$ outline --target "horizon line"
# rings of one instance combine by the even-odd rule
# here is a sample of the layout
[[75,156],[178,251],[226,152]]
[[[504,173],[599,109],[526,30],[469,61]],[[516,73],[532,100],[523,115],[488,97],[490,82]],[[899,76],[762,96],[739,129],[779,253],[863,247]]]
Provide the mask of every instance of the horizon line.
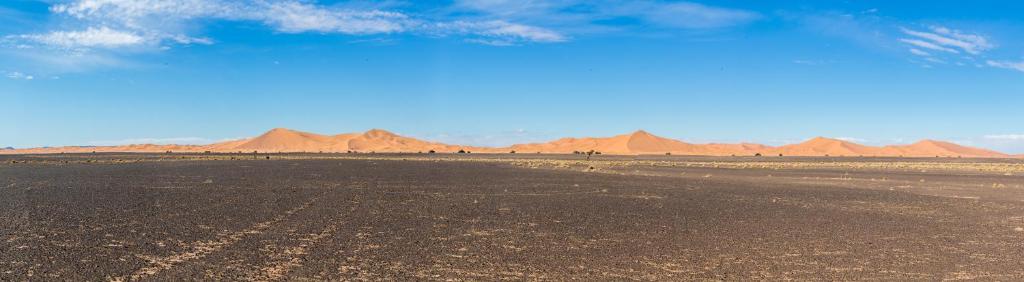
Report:
[[[167,146],[200,147],[252,139],[277,131],[286,131],[330,137],[349,134],[364,134],[379,131],[405,138],[409,138],[443,145],[463,147],[472,147],[486,149],[508,149],[516,146],[545,144],[568,139],[604,139],[630,135],[645,134],[658,138],[666,139],[693,145],[757,145],[772,148],[776,148],[807,143],[816,140],[821,139],[874,148],[882,148],[900,146],[908,146],[925,142],[937,142],[948,143],[961,146],[986,150],[1010,156],[1023,156],[1020,154],[1003,152],[993,149],[962,144],[958,142],[927,138],[910,143],[899,143],[866,145],[856,140],[840,137],[828,137],[821,135],[804,139],[796,143],[785,143],[778,145],[768,145],[754,141],[690,143],[682,139],[665,137],[653,134],[644,129],[638,129],[628,133],[605,136],[559,137],[543,141],[534,141],[522,143],[515,143],[503,146],[483,145],[474,145],[451,143],[447,143],[423,137],[413,137],[396,133],[392,131],[375,127],[363,131],[347,132],[332,134],[323,134],[283,127],[275,127],[254,136],[237,138],[227,138],[214,140],[210,139],[191,137],[185,138],[138,138],[125,140],[146,140],[158,142],[145,142],[102,145],[70,145],[27,147],[22,148],[10,147],[0,147],[0,150],[23,150],[65,148],[106,148],[130,146]],[[190,139],[208,141],[195,143],[181,142],[177,143],[169,142],[159,142],[161,139],[165,140],[184,139]]]

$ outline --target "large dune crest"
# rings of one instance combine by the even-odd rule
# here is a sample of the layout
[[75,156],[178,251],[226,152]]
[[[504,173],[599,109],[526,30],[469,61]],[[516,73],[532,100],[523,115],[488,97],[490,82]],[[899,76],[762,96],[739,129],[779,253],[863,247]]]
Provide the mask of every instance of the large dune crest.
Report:
[[695,144],[657,136],[640,129],[632,133],[608,137],[564,138],[544,143],[518,144],[502,148],[465,146],[431,142],[403,136],[382,129],[373,129],[366,132],[324,135],[281,128],[276,128],[256,137],[204,145],[164,145],[142,144],[118,146],[74,146],[0,150],[1,154],[33,154],[101,152],[331,152],[456,152],[462,150],[474,152],[566,153],[596,151],[605,154],[637,155],[646,154],[703,155],[719,156],[736,155],[829,156],[950,157],[973,157],[996,158],[1019,157],[985,149],[969,147],[943,141],[925,140],[907,145],[869,146],[832,138],[818,137],[800,143],[775,147],[750,143],[728,144],[713,143],[707,144]]
[[432,150],[438,152],[454,152],[460,150],[481,149],[475,147],[451,145],[420,140],[413,138],[401,136],[391,132],[379,129],[374,129],[361,133],[348,133],[329,136],[280,128],[276,128],[256,137],[240,142],[236,141],[205,146],[204,149],[212,151],[273,152],[409,152],[428,152]]

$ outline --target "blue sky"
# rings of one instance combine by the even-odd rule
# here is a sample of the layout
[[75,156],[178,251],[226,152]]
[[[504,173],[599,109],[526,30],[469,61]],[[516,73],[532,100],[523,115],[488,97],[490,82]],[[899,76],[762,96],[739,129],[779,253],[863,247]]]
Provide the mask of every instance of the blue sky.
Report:
[[0,146],[21,147],[139,143],[204,143],[256,135],[275,126],[328,134],[381,128],[428,140],[477,145],[504,145],[574,136],[607,136],[643,129],[656,134],[692,142],[730,142],[791,143],[822,135],[873,145],[908,143],[927,137],[1024,154],[1024,13],[1024,1],[928,1],[928,5],[907,1],[500,1],[126,0],[85,0],[45,1],[9,0],[0,2],[0,117]]

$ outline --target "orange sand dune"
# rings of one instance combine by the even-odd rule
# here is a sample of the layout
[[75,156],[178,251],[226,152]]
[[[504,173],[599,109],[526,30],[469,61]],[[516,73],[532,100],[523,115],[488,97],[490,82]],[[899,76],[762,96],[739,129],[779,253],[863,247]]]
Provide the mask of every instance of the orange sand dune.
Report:
[[117,146],[74,146],[0,150],[0,154],[31,154],[109,152],[253,152],[418,152],[455,152],[461,150],[476,152],[501,153],[512,151],[523,153],[570,153],[576,151],[584,152],[592,150],[607,154],[639,155],[645,154],[708,155],[740,155],[829,156],[979,157],[1003,158],[1008,157],[1024,157],[1024,155],[1013,156],[989,150],[968,147],[946,142],[927,140],[908,145],[893,145],[881,147],[867,146],[841,140],[819,137],[801,143],[774,147],[758,144],[743,143],[739,144],[694,144],[657,136],[642,130],[627,134],[601,138],[564,138],[545,143],[519,144],[501,148],[462,146],[431,142],[402,136],[383,130],[375,129],[360,133],[350,133],[334,135],[323,135],[280,128],[276,128],[256,137],[207,145],[156,145],[148,144]]
[[644,131],[640,130],[633,133],[604,138],[564,138],[552,142],[546,143],[523,144],[510,146],[510,148],[519,152],[567,153],[575,151],[588,151],[592,150],[610,154],[626,154],[659,153],[678,151],[691,151],[694,145],[679,141],[660,137],[652,135]]
[[879,147],[867,146],[841,140],[818,137],[799,144],[781,146],[773,149],[767,150],[768,154],[781,154],[789,156],[892,156],[919,157],[979,157],[1002,158],[1009,157],[1009,155],[989,150],[968,147],[946,142],[927,140],[908,145],[894,145]]
[[799,144],[786,145],[766,150],[766,154],[775,155],[781,154],[785,156],[873,156],[887,155],[881,148],[866,146],[846,141],[821,137],[817,137]]
[[576,151],[588,151],[592,150],[608,154],[663,154],[668,153],[682,155],[742,155],[751,154],[768,146],[756,144],[692,144],[676,140],[656,136],[642,130],[633,133],[604,138],[565,138],[547,143],[542,143],[514,145],[511,148],[517,151],[525,152],[566,153]]
[[887,146],[883,148],[895,150],[899,155],[908,156],[915,156],[926,157],[930,156],[953,157],[995,157],[1000,158],[1005,157],[1009,157],[1009,155],[990,150],[968,147],[946,142],[930,140],[924,140],[910,145],[896,146]]
[[363,152],[428,152],[432,150],[439,152],[455,152],[461,150],[470,150],[485,151],[490,148],[482,148],[452,145],[424,141],[399,135],[383,130],[375,129],[362,133],[350,133],[328,136],[280,128],[276,128],[264,134],[254,138],[244,140],[213,144],[204,147],[206,151],[227,152],[237,151],[250,152],[254,151],[261,152],[346,152],[350,151]]
[[132,144],[134,145],[112,146],[75,146],[53,147],[19,149],[0,151],[0,154],[44,154],[67,153],[80,153],[103,152],[143,152],[150,153],[172,151],[201,151],[199,146],[185,145],[165,145],[143,144]]

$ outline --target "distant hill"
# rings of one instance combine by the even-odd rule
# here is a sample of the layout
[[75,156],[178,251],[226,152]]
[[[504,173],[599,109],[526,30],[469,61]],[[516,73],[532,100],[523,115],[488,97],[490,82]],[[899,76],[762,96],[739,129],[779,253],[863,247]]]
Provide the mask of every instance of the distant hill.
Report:
[[348,133],[333,135],[324,135],[281,128],[276,128],[256,137],[205,145],[168,145],[138,144],[119,146],[76,146],[21,149],[5,148],[2,152],[6,154],[110,152],[285,152],[456,152],[462,150],[474,152],[502,153],[513,151],[524,153],[563,153],[595,151],[605,154],[637,155],[644,154],[707,155],[717,156],[736,155],[830,156],[977,157],[996,158],[1017,157],[990,150],[969,147],[943,141],[925,140],[907,145],[893,145],[881,147],[868,146],[832,138],[818,137],[800,143],[775,147],[750,143],[728,144],[695,144],[662,137],[640,130],[628,134],[606,137],[564,138],[544,143],[518,144],[502,148],[465,146],[431,142],[403,136],[385,130],[375,129],[359,133]]
[[218,151],[299,152],[346,152],[350,151],[365,152],[428,152],[432,150],[439,152],[455,152],[461,150],[469,150],[486,151],[490,148],[451,145],[440,143],[430,142],[402,136],[383,130],[375,129],[360,133],[349,133],[330,136],[304,132],[281,128],[276,128],[254,138],[240,140],[214,144],[202,147],[202,150]]

